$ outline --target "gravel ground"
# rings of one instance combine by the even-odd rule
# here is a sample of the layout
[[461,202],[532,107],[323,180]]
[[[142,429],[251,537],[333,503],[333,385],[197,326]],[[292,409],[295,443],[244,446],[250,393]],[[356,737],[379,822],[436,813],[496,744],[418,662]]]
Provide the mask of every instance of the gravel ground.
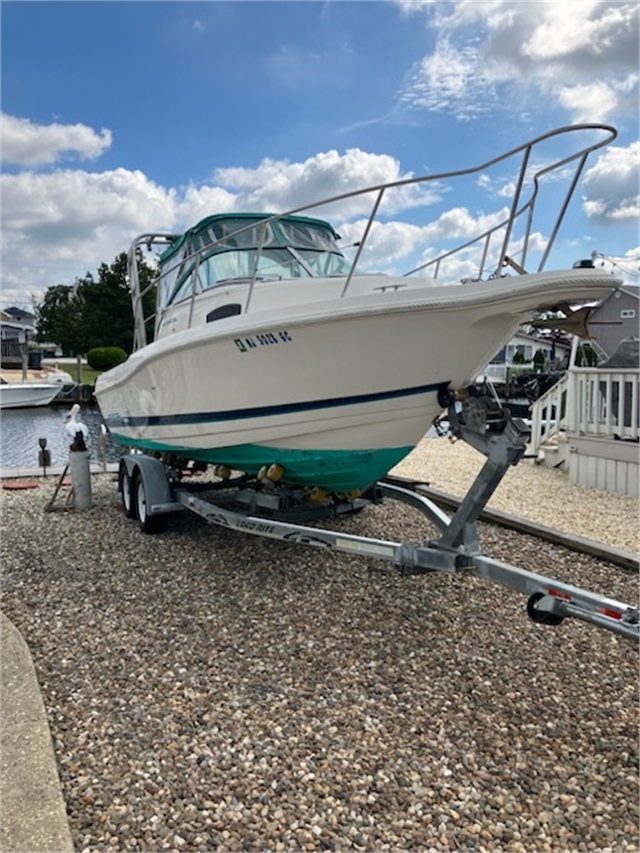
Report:
[[[571,620],[554,629],[533,625],[524,614],[524,598],[470,577],[437,575],[402,579],[388,564],[258,539],[217,528],[185,513],[171,517],[166,533],[146,537],[124,518],[112,476],[93,477],[94,509],[81,514],[43,512],[55,483],[30,492],[2,492],[2,609],[23,633],[31,649],[47,706],[72,833],[78,850],[215,851],[431,850],[524,851],[638,850],[638,649],[629,641]],[[487,553],[630,602],[637,600],[637,576],[535,539],[481,525],[481,539]],[[548,485],[563,475],[520,465],[523,487],[532,509],[545,507],[545,524],[582,522],[579,531],[595,539],[613,501],[618,545],[637,543],[634,502],[568,488],[580,506],[572,516],[562,490]],[[336,523],[345,531],[415,542],[433,534],[416,513],[388,502]],[[448,442],[439,440],[422,445],[396,472],[423,477],[437,488],[454,491],[440,474],[454,470]],[[461,477],[468,472],[467,447],[459,445]],[[510,495],[507,510],[525,515]],[[536,503],[531,482],[545,495]]]
[[[567,532],[576,534],[636,553],[640,552],[640,523],[638,498],[569,484],[566,471],[535,466],[531,461],[524,460],[509,470],[487,506]],[[393,470],[396,475],[426,480],[434,488],[460,497],[464,495],[484,463],[485,457],[462,441],[452,442],[445,438],[425,440]]]

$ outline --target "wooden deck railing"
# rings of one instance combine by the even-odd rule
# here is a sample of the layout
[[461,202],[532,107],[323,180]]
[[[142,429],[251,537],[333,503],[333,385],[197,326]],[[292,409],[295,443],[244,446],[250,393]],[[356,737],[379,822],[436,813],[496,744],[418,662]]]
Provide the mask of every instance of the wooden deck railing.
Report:
[[6,368],[21,367],[23,354],[25,350],[25,345],[16,341],[0,341],[0,363]]

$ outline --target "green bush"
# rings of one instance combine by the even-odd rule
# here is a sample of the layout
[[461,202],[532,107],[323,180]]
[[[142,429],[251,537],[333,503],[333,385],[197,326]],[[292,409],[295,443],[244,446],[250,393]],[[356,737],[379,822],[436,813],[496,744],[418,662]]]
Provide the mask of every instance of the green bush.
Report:
[[546,358],[543,349],[538,349],[535,353],[533,358],[533,362],[536,369],[540,372],[544,367],[546,362]]
[[92,369],[103,371],[108,370],[125,361],[127,357],[126,353],[121,347],[97,347],[90,350],[87,355],[87,362]]
[[592,367],[597,365],[598,361],[598,356],[595,349],[587,342],[579,344],[577,350],[575,363],[577,367]]

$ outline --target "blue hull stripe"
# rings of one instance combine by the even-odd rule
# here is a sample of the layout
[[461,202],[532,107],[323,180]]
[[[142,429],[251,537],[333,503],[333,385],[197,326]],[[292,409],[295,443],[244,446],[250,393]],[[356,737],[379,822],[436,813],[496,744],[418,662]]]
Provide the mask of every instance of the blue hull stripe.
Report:
[[347,397],[326,399],[225,411],[185,413],[169,415],[136,416],[126,417],[115,415],[105,419],[109,428],[120,427],[165,426],[220,422],[267,417],[322,409],[355,405],[432,393],[448,387],[448,381],[421,386]]

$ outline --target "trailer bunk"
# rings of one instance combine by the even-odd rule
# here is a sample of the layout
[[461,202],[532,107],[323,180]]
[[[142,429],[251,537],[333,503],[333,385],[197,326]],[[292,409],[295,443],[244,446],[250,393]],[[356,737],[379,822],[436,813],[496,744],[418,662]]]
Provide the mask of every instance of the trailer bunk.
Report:
[[[233,478],[228,470],[218,472],[221,476],[217,482],[188,483],[175,459],[168,460],[134,452],[121,458],[118,484],[126,517],[136,518],[142,531],[149,534],[160,530],[168,513],[186,509],[219,526],[250,534],[318,548],[328,549],[391,562],[403,576],[437,572],[460,573],[475,576],[527,595],[526,612],[535,623],[553,626],[573,617],[637,642],[640,638],[639,608],[484,555],[479,540],[476,521],[510,466],[518,464],[524,452],[529,432],[523,421],[496,407],[494,401],[467,397],[462,399],[448,391],[442,401],[447,410],[448,427],[453,437],[464,440],[485,455],[486,462],[452,517],[427,496],[390,482],[380,481],[359,495],[325,495],[322,491],[282,484],[282,471],[276,463],[256,478],[244,475]],[[421,512],[442,535],[415,545],[356,535],[300,523],[350,514],[387,499],[399,501]],[[207,490],[206,499],[198,493]]]

